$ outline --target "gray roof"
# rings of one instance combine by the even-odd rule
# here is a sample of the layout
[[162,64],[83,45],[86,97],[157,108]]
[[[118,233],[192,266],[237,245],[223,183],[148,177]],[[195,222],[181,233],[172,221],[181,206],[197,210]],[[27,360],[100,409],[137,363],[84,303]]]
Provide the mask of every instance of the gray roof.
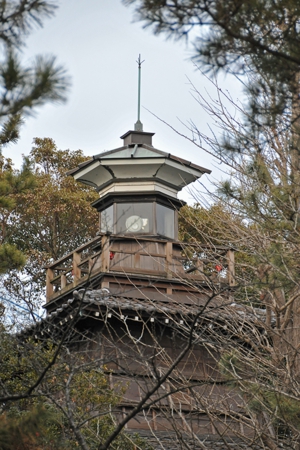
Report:
[[145,300],[125,297],[121,295],[112,295],[108,289],[86,290],[73,291],[73,297],[63,304],[41,321],[24,330],[22,334],[36,334],[39,338],[41,333],[53,335],[53,330],[65,329],[66,324],[74,319],[74,311],[78,313],[77,322],[86,317],[106,321],[113,318],[123,321],[157,321],[179,329],[181,333],[189,332],[191,324],[198,314],[199,319],[195,329],[200,325],[202,334],[205,327],[209,333],[217,336],[220,329],[224,334],[224,330],[234,337],[240,335],[241,329],[247,330],[251,334],[253,329],[253,338],[257,336],[258,330],[264,328],[265,315],[264,311],[235,304],[220,296],[211,308],[197,305],[193,306],[172,301],[168,302]]

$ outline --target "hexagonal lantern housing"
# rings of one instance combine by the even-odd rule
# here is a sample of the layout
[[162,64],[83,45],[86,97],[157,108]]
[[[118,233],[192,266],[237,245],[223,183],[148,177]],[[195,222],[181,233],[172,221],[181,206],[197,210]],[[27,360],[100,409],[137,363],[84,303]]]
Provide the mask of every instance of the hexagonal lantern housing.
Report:
[[137,235],[156,236],[176,240],[178,235],[177,212],[183,203],[178,199],[177,194],[182,188],[198,179],[205,173],[210,173],[209,170],[165,152],[155,149],[152,145],[152,133],[137,131],[129,131],[122,136],[123,146],[119,148],[96,155],[90,160],[69,172],[76,180],[94,187],[99,193],[99,199],[92,205],[100,212],[100,232],[118,235]]

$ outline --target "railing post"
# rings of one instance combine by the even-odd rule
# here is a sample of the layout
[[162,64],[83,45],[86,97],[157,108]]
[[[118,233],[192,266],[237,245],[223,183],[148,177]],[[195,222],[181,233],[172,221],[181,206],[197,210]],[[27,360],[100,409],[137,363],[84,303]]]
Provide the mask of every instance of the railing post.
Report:
[[54,277],[54,272],[52,269],[48,268],[46,274],[46,302],[48,302],[49,301],[51,296],[53,293],[53,286],[52,281]]
[[110,262],[110,237],[109,235],[106,235],[102,236],[102,246],[101,259],[102,271],[105,272],[109,272]]
[[66,275],[61,275],[61,290],[65,288],[67,285],[67,280]]
[[73,252],[73,273],[73,281],[74,285],[77,285],[81,277],[81,271],[79,265],[81,261],[81,257],[79,253],[75,252]]
[[227,278],[229,286],[234,286],[235,284],[235,268],[234,251],[232,250],[228,250],[226,254],[227,262]]
[[203,259],[202,261],[199,257],[196,259],[195,266],[197,271],[197,275],[202,277],[204,281],[205,278],[204,271],[204,264]]

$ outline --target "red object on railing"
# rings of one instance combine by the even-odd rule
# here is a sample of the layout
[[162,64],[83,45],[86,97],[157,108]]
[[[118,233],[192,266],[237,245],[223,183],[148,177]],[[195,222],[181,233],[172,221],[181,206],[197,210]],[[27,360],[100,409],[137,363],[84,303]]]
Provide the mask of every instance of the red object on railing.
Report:
[[216,271],[218,272],[222,271],[223,268],[222,265],[217,264],[215,267]]
[[113,259],[115,255],[115,253],[114,252],[110,252],[110,260],[114,260]]

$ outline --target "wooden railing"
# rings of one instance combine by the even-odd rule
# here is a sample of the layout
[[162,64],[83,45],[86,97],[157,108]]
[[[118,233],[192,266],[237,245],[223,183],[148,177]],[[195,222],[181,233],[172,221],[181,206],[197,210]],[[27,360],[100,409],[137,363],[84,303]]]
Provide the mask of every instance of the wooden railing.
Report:
[[100,235],[48,266],[46,280],[46,292],[47,302],[85,282],[90,278],[100,273],[117,272],[136,274],[151,275],[168,279],[188,279],[198,281],[208,281],[216,283],[225,283],[231,286],[235,286],[234,251],[225,247],[218,246],[185,244],[175,241],[160,240],[153,238],[142,237],[137,240],[132,237],[123,236]]

